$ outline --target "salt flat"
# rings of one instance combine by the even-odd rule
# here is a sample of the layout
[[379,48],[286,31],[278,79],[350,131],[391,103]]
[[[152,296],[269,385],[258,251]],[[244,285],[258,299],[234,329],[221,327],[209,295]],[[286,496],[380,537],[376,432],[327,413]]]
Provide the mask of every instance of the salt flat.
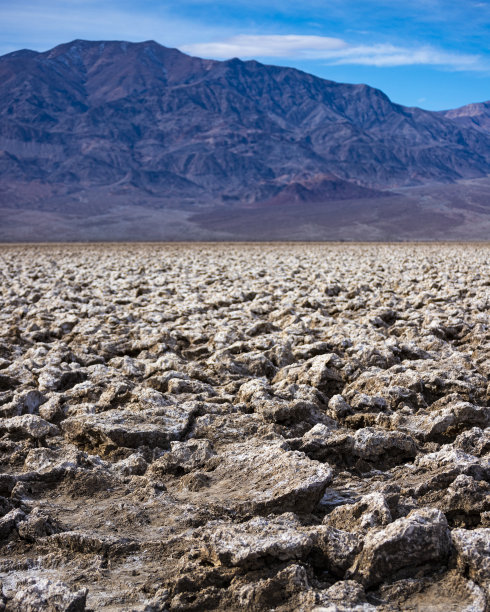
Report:
[[489,358],[490,246],[486,244],[340,244],[336,243],[200,244],[0,245],[0,573],[6,610],[280,610],[487,610],[490,605],[490,457]]

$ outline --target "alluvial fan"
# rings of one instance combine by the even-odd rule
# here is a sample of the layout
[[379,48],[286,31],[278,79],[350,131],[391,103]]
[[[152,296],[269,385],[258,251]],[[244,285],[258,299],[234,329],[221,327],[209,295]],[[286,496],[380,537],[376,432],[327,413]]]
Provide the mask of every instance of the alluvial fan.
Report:
[[255,610],[259,611],[488,610],[490,603],[490,336],[489,325],[490,249],[488,245],[294,244],[57,245],[0,247],[0,593],[5,610]]

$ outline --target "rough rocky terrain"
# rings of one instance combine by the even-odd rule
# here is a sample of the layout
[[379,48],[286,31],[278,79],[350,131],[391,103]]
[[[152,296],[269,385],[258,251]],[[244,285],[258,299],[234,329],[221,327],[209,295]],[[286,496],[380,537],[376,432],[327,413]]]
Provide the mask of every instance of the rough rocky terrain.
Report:
[[0,247],[0,553],[1,608],[9,611],[158,610],[394,611],[398,610],[483,612],[490,609],[490,460],[489,356],[490,249],[488,245],[358,244],[134,245],[8,246]]

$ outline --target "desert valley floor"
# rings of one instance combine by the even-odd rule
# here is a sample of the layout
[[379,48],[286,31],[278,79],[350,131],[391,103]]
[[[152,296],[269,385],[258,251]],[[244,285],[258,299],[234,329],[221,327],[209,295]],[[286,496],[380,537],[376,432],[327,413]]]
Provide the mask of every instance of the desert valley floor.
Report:
[[224,244],[4,245],[0,247],[0,550],[1,610],[122,610],[383,611],[485,611],[490,609],[490,328],[490,246],[486,244]]

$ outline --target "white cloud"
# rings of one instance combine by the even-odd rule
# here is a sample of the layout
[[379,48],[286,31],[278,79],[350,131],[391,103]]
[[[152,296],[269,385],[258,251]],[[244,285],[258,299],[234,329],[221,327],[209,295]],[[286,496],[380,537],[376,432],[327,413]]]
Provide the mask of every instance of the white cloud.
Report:
[[244,57],[291,57],[298,54],[302,57],[313,55],[321,55],[325,53],[337,52],[348,47],[347,43],[341,39],[321,36],[287,35],[238,35],[221,42],[201,43],[181,46],[181,50],[198,55],[211,55],[215,57],[228,58],[237,56]]
[[352,44],[339,38],[316,36],[288,35],[239,35],[221,41],[186,45],[180,47],[183,51],[195,55],[220,59],[228,59],[233,57],[248,58],[259,57],[324,60],[330,64],[346,64],[365,65],[382,67],[410,65],[432,65],[458,70],[484,70],[488,68],[484,65],[480,56],[447,52],[430,46],[426,46],[410,48],[386,44],[360,45]]

